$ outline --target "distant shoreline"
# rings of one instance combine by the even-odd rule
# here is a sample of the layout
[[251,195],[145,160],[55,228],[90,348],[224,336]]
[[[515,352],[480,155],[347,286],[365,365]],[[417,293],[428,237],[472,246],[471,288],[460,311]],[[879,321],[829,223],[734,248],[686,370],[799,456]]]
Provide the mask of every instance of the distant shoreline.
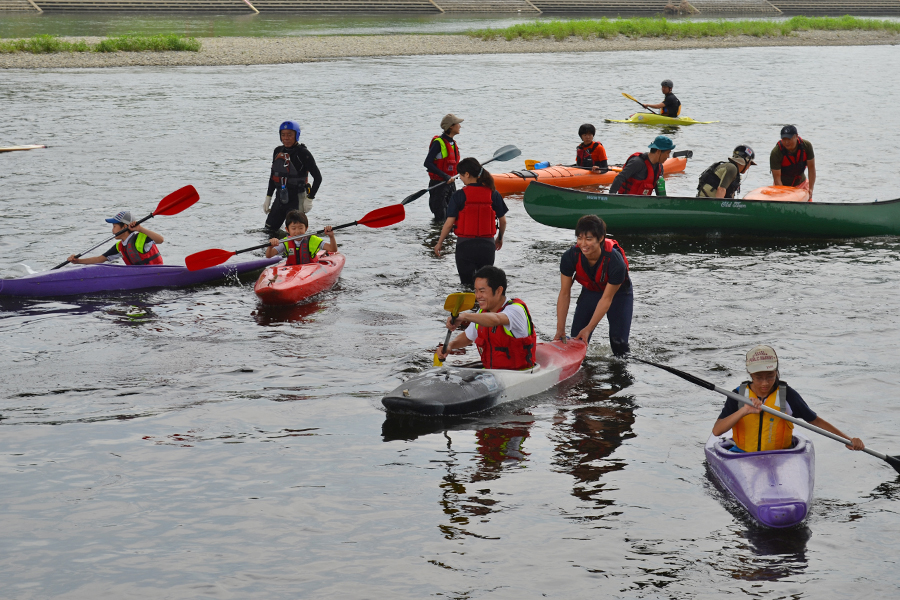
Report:
[[[230,37],[202,38],[202,49],[198,52],[118,52],[112,53],[0,54],[0,69],[100,68],[138,66],[211,66],[285,64],[360,57],[483,54],[516,54],[578,52],[636,51],[787,46],[851,46],[900,44],[900,35],[878,31],[802,31],[792,35],[771,37],[733,36],[679,39],[618,37],[610,39],[573,37],[560,41],[549,39],[482,40],[465,35],[447,34],[366,35],[360,36]],[[97,43],[100,37],[72,37],[62,39]]]

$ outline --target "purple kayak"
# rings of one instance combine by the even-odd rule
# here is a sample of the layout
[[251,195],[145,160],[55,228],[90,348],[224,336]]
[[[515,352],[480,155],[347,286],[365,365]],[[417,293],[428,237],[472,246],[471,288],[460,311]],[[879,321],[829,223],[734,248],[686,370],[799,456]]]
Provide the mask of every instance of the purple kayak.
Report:
[[183,266],[171,265],[153,265],[135,266],[102,264],[60,269],[16,279],[0,279],[0,296],[35,297],[63,296],[155,288],[168,288],[183,287],[216,281],[231,276],[260,270],[279,261],[280,257],[268,259],[259,259],[240,263],[224,264],[192,272]]
[[806,518],[812,499],[814,483],[815,453],[812,441],[795,430],[793,447],[789,449],[748,453],[736,453],[728,450],[733,444],[732,438],[724,436],[711,436],[704,447],[708,464],[720,482],[757,522],[767,527],[778,528],[790,527],[801,522]]

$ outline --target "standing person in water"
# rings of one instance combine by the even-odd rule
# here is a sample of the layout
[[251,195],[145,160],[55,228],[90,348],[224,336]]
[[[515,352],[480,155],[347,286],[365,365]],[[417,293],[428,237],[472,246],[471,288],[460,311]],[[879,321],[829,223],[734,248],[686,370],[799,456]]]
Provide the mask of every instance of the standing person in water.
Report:
[[681,109],[681,102],[672,92],[674,85],[671,80],[667,79],[661,82],[661,90],[664,95],[663,102],[656,104],[643,104],[644,108],[653,108],[660,109],[660,115],[676,118],[680,115]]
[[612,194],[650,195],[655,191],[658,196],[665,196],[664,171],[664,163],[669,157],[675,145],[670,138],[660,135],[649,145],[650,153],[644,153],[636,152],[629,157],[621,171],[615,178],[608,191]]
[[579,127],[578,134],[583,142],[576,147],[576,166],[591,169],[593,172],[608,171],[608,158],[604,146],[599,142],[593,141],[596,134],[596,129],[592,124],[586,123]]
[[[781,139],[770,153],[770,167],[773,177],[773,185],[794,187],[809,190],[809,201],[812,201],[813,191],[816,179],[815,157],[812,143],[799,137],[797,128],[793,125],[786,125],[781,130]],[[808,180],[805,173],[808,169],[809,175]]]
[[456,252],[456,264],[461,283],[465,285],[473,285],[475,272],[485,266],[493,266],[496,252],[502,248],[508,208],[501,196],[495,189],[493,178],[475,158],[467,157],[458,164],[459,176],[465,187],[461,190],[453,192],[446,211],[446,219],[434,249],[435,255],[440,256],[443,242],[455,224],[457,237]]
[[[311,210],[312,202],[321,183],[322,177],[313,157],[304,144],[299,143],[300,127],[295,121],[285,121],[278,127],[282,145],[275,148],[266,198],[262,209],[268,216],[266,220],[265,229],[269,235],[275,235],[283,225],[288,212],[295,210],[305,214]],[[312,187],[308,187],[308,178],[310,174],[314,177]],[[273,192],[276,196],[273,202]]]
[[561,286],[557,303],[557,325],[554,340],[566,340],[565,325],[570,304],[572,287],[575,280],[583,286],[577,302],[570,335],[588,344],[596,327],[605,315],[609,325],[609,340],[614,355],[620,357],[629,354],[629,338],[633,312],[633,291],[628,268],[628,262],[623,251],[616,241],[607,237],[605,222],[595,215],[585,215],[579,219],[575,229],[576,245],[565,252],[560,260]]
[[[460,153],[454,138],[459,134],[463,120],[452,114],[447,114],[441,121],[440,125],[442,130],[441,134],[433,137],[424,164],[429,176],[428,188],[436,188],[429,192],[429,207],[433,214],[435,219],[441,221],[445,219],[447,206],[450,196],[457,190],[453,181],[457,174],[457,166],[460,160]],[[445,181],[449,183],[435,187]]]

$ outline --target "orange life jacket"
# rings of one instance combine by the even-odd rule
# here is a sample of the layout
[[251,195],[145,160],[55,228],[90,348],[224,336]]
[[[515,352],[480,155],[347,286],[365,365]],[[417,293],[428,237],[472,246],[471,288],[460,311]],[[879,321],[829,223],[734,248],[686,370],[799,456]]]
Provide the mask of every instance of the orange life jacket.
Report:
[[[787,449],[791,447],[792,441],[793,423],[764,412],[757,414],[748,414],[741,418],[732,430],[734,442],[742,451],[749,452]],[[787,385],[780,382],[777,387],[764,401],[765,406],[787,414],[789,410],[787,402]],[[749,382],[743,382],[738,390],[740,394],[749,398],[757,398],[756,394],[749,388]]]
[[496,214],[492,206],[492,192],[489,188],[478,185],[468,185],[462,189],[466,197],[465,205],[458,215],[455,232],[457,237],[493,237],[497,231],[496,220]]

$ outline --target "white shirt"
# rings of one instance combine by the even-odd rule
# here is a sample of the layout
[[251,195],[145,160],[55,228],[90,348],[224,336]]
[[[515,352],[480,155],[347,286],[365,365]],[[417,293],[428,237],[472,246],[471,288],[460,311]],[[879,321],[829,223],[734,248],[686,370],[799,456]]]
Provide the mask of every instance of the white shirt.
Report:
[[[528,323],[525,311],[521,305],[513,304],[507,304],[500,312],[506,315],[509,320],[509,329],[515,338],[523,338],[528,336]],[[475,323],[471,323],[466,329],[465,334],[470,341],[475,341],[478,337]]]

